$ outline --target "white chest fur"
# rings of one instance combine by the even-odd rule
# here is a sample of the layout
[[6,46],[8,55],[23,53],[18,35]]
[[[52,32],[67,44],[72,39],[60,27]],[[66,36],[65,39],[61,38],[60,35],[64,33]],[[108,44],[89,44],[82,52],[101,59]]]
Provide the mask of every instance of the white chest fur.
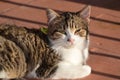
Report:
[[61,48],[57,49],[58,53],[62,56],[62,62],[63,62],[73,65],[78,65],[82,63],[83,61],[83,54],[81,50],[75,47],[69,49]]
[[83,59],[82,55],[83,56],[82,50],[81,52],[80,49],[76,48],[71,48],[69,49],[62,49],[58,50],[59,52],[62,56],[63,62],[66,62],[72,65],[78,65],[82,63]]

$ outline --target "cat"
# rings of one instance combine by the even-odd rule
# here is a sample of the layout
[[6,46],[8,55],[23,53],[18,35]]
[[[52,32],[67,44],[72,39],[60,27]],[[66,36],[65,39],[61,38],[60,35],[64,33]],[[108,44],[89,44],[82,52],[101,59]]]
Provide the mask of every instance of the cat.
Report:
[[52,48],[58,52],[58,54],[60,54],[62,58],[62,61],[58,63],[58,68],[55,73],[53,77],[53,79],[65,78],[72,79],[77,78],[81,78],[86,76],[90,74],[91,72],[91,67],[86,64],[86,61],[88,57],[89,38],[89,33],[88,28],[90,20],[90,13],[91,11],[90,6],[88,6],[77,12],[64,12],[63,14],[59,14],[54,11],[50,9],[47,10],[48,18],[48,37],[51,44],[50,44]]
[[48,79],[46,78],[55,79],[71,79],[82,78],[89,75],[91,72],[91,68],[90,66],[86,64],[86,62],[88,58],[89,38],[89,33],[88,28],[90,20],[90,10],[91,10],[90,6],[88,6],[77,12],[63,12],[62,14],[58,14],[58,13],[51,9],[46,9],[48,20],[48,30],[46,35],[42,31],[34,29],[29,29],[24,27],[20,27],[13,25],[0,25],[0,78],[3,79],[12,79],[31,78],[37,78]]

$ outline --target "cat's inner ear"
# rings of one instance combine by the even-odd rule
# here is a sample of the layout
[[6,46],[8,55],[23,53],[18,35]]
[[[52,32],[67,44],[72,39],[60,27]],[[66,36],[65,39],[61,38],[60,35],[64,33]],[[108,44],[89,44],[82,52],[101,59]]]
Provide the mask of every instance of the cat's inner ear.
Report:
[[86,20],[89,24],[90,20],[90,16],[91,10],[91,6],[86,6],[86,7],[82,9],[82,10],[77,13],[78,15],[79,13],[79,16]]
[[51,9],[47,9],[46,11],[48,19],[48,22],[50,22],[57,17],[60,16],[58,13]]

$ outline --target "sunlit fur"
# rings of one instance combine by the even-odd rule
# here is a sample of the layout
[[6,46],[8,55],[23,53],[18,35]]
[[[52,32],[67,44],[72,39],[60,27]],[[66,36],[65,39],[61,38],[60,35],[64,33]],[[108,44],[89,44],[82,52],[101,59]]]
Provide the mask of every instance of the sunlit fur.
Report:
[[[49,76],[54,72],[57,66],[56,65],[60,60],[61,58],[53,49],[49,47],[48,42],[47,35],[46,35],[42,32],[39,30],[32,29],[28,29],[23,27],[19,27],[14,25],[1,24],[0,27],[0,79],[13,79],[18,80],[22,78],[41,78],[45,78]],[[52,70],[52,73],[51,72]]]
[[89,37],[88,27],[89,23],[90,11],[90,6],[86,7],[81,11],[77,12],[64,12],[61,14],[59,14],[54,11],[50,9],[47,10],[48,22],[48,33],[47,35],[42,32],[43,31],[33,29],[29,29],[24,27],[18,27],[14,25],[1,24],[0,27],[0,79],[12,79],[31,78],[40,78],[44,79],[48,78],[55,79],[62,79],[60,78],[69,79],[82,78],[89,75],[91,72],[91,67],[86,64],[86,61],[88,57]]
[[[89,24],[87,20],[88,17],[85,18],[83,13],[85,13],[85,17],[86,15],[85,11],[86,12],[90,12],[86,10],[87,8],[89,11],[88,7],[86,8],[81,12],[75,12],[77,13],[69,12],[65,12],[62,14],[60,14],[60,15],[51,10],[51,11],[48,13],[52,15],[49,16],[48,33],[48,37],[50,41],[51,47],[59,53],[62,57],[62,61],[58,64],[58,68],[53,78],[53,79],[66,78],[74,79],[75,78],[81,78],[86,76],[90,74],[91,73],[91,69],[87,64],[86,66],[86,61],[88,57],[89,38],[88,25]],[[54,19],[51,17],[54,16]],[[80,14],[82,13],[83,15]],[[50,19],[51,18],[53,19]]]

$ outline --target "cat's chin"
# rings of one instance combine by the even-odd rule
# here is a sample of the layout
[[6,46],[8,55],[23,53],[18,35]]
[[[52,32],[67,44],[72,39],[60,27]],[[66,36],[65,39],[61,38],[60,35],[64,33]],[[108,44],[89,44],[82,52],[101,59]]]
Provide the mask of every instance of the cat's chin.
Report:
[[63,47],[67,49],[74,48],[75,46],[75,44],[72,44],[68,43],[63,46]]
[[68,49],[73,48],[73,46],[64,46],[64,48]]

